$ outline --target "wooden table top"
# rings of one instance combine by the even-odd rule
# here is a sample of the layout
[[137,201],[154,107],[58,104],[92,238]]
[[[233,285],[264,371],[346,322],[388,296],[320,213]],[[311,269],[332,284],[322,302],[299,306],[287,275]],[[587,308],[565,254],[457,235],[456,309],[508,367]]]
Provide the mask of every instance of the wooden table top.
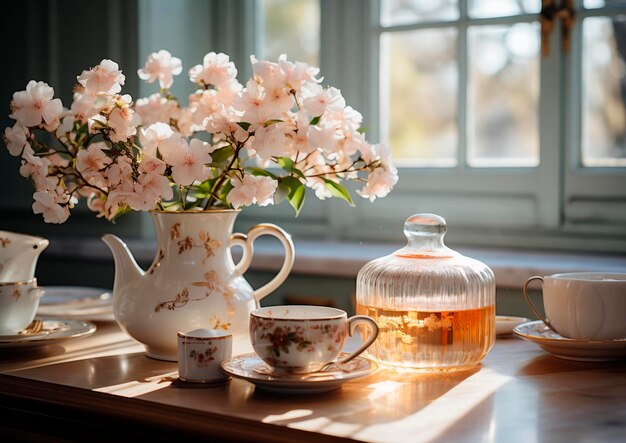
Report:
[[[21,350],[0,349],[0,417],[16,417],[20,414],[29,414],[29,420],[41,420],[45,427],[64,422],[65,436],[81,437],[73,434],[90,422],[105,432],[115,426],[152,431],[156,439],[181,435],[210,437],[232,441],[334,441],[340,439],[377,442],[467,442],[496,441],[516,442],[551,441],[626,442],[626,361],[594,363],[559,360],[532,344],[514,337],[500,338],[481,365],[472,370],[456,374],[420,375],[386,369],[346,383],[340,390],[321,394],[283,395],[257,391],[252,384],[238,379],[213,387],[185,384],[177,381],[177,364],[154,360],[144,356],[142,346],[127,336],[113,323],[99,323],[97,332],[91,337],[46,347]],[[11,431],[12,424],[0,420],[0,432],[28,439],[30,431]],[[39,434],[46,434],[46,429],[39,427]]]

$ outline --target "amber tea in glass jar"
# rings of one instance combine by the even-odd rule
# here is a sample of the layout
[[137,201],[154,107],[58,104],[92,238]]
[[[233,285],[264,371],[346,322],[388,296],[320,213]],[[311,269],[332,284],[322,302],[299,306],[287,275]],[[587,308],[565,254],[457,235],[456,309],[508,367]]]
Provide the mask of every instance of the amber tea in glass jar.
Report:
[[452,371],[467,369],[479,363],[493,346],[495,338],[495,280],[493,272],[485,264],[462,255],[446,247],[442,241],[447,228],[444,218],[431,214],[418,214],[410,217],[405,222],[404,231],[408,241],[407,246],[387,256],[369,262],[360,271],[357,278],[357,314],[371,316],[379,325],[379,337],[367,352],[368,356],[383,364],[425,372]]

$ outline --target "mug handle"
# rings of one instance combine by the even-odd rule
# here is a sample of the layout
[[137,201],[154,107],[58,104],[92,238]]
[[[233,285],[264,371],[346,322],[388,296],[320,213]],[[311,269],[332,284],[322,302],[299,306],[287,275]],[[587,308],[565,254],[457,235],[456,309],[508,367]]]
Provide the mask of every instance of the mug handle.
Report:
[[540,280],[543,286],[544,281],[543,277],[539,276],[533,276],[528,279],[524,285],[523,290],[523,294],[526,302],[535,314],[549,329],[558,334],[558,333],[548,320],[544,317],[534,305],[528,296],[527,289],[530,283],[534,280]]
[[366,324],[369,326],[370,334],[368,338],[363,342],[359,348],[347,356],[337,361],[337,363],[342,364],[347,363],[359,355],[371,345],[376,339],[379,332],[379,328],[376,322],[370,317],[362,315],[356,315],[348,318],[348,332],[350,337],[352,337],[358,324]]
[[274,278],[266,284],[254,291],[254,297],[257,303],[280,286],[288,276],[293,266],[294,260],[294,246],[290,235],[276,225],[267,223],[255,225],[249,230],[247,234],[235,233],[230,236],[229,247],[237,246],[241,246],[243,251],[241,259],[235,266],[235,272],[238,276],[244,274],[250,266],[254,252],[253,243],[259,236],[266,235],[270,235],[275,237],[283,244],[285,255],[284,260],[281,268]]

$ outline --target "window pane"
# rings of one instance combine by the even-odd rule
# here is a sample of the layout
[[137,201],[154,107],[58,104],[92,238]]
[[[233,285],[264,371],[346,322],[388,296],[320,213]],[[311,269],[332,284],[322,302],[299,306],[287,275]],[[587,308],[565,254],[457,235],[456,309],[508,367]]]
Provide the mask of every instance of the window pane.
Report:
[[622,6],[626,5],[626,0],[583,0],[583,4],[586,9],[594,9],[603,8],[606,6]]
[[456,39],[457,29],[445,28],[389,33],[383,34],[381,42],[381,119],[383,130],[383,139],[388,140],[393,152],[395,160],[400,164],[443,166],[452,166],[456,164],[457,140],[457,127],[456,122],[457,110],[458,76]]
[[281,54],[287,54],[289,60],[306,62],[315,66],[319,66],[320,16],[319,0],[261,0],[260,5],[263,19],[261,25],[263,31],[261,35],[262,41],[259,49],[264,59],[276,61]]
[[620,16],[612,19],[605,17],[594,17],[585,19],[583,23],[583,61],[582,59],[584,92],[583,99],[582,158],[583,166],[626,166],[626,113],[625,109],[626,93],[626,66],[624,62],[626,55],[626,17]]
[[470,0],[469,5],[469,15],[474,18],[500,17],[505,16],[510,16],[529,13],[539,13],[541,10],[541,0]]
[[538,105],[540,64],[539,55],[540,43],[539,28],[537,24],[519,23],[511,26],[474,26],[469,28],[469,63],[467,135],[467,161],[470,166],[501,166],[510,167],[539,165]]
[[448,20],[454,20],[459,18],[458,5],[458,0],[381,0],[381,23],[385,26],[402,25],[422,22]]

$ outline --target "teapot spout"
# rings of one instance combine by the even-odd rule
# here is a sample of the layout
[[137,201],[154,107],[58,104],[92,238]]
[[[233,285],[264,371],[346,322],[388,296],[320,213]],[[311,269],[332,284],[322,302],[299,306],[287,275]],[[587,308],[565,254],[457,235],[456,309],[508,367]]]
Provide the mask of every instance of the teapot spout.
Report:
[[106,234],[101,237],[103,241],[109,248],[113,255],[115,266],[114,290],[127,284],[137,281],[144,275],[144,271],[139,267],[127,246],[120,238],[112,234]]

